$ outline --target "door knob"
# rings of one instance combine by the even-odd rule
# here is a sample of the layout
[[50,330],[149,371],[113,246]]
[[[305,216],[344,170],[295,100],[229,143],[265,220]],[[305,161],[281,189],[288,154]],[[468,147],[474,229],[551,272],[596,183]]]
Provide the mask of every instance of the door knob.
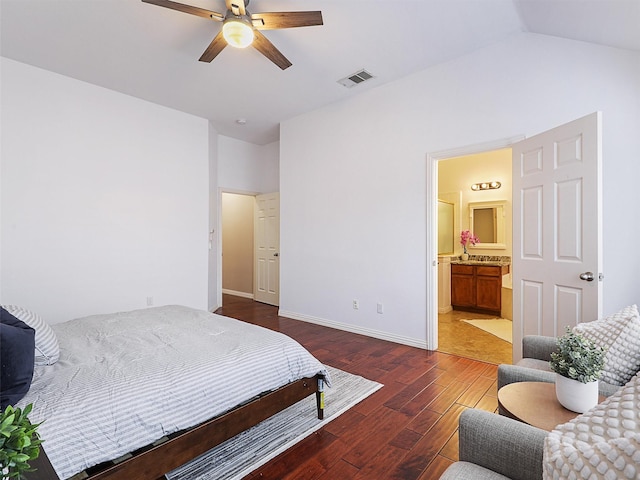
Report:
[[585,272],[581,274],[580,275],[580,279],[583,280],[588,281],[590,282],[594,280],[594,274],[591,272]]

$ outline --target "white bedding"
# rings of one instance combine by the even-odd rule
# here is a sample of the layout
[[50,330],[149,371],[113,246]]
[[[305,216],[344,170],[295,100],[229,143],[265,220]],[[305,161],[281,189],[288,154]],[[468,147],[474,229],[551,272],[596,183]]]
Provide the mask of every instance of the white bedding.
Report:
[[33,422],[44,422],[39,428],[45,450],[60,478],[65,479],[91,466],[109,460],[146,445],[170,433],[190,427],[222,413],[255,396],[304,377],[311,377],[319,373],[328,376],[325,367],[299,344],[283,334],[225,317],[181,306],[168,306],[108,315],[97,315],[53,325],[60,345],[60,358],[55,365],[36,367],[31,389],[18,405],[35,404],[29,419]]

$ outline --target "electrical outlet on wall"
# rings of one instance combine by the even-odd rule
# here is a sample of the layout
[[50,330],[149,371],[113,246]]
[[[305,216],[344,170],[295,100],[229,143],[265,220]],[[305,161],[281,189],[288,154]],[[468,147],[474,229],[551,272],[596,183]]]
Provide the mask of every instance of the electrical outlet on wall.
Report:
[[354,298],[352,305],[353,305],[353,309],[358,310],[359,308],[359,301],[355,299]]
[[377,313],[379,314],[383,314],[384,312],[384,308],[383,303],[379,302],[377,304]]
[[154,302],[154,300],[153,296],[150,296],[146,297],[146,302],[147,306],[153,306]]

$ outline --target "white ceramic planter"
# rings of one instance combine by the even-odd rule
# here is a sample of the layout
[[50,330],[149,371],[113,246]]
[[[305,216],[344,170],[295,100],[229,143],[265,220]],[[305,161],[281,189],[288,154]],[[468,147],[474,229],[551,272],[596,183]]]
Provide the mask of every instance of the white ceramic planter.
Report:
[[555,385],[557,400],[567,409],[579,413],[583,413],[595,406],[598,402],[598,380],[588,383],[584,383],[556,374],[556,380]]

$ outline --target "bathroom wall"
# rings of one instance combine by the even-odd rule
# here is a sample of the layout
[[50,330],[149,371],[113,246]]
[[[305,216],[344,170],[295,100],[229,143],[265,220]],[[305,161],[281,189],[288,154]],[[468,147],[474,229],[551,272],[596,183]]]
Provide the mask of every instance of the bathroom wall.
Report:
[[[473,248],[469,249],[469,254],[511,256],[512,252],[512,190],[511,181],[512,171],[511,148],[499,150],[444,160],[438,163],[438,198],[449,201],[453,198],[459,200],[457,204],[456,227],[454,231],[454,255],[461,255],[462,247],[459,241],[459,232],[470,228],[469,202],[478,202],[506,201],[505,210],[505,249],[493,249]],[[498,181],[502,184],[500,188],[495,190],[475,191],[471,190],[471,184],[491,181]]]

